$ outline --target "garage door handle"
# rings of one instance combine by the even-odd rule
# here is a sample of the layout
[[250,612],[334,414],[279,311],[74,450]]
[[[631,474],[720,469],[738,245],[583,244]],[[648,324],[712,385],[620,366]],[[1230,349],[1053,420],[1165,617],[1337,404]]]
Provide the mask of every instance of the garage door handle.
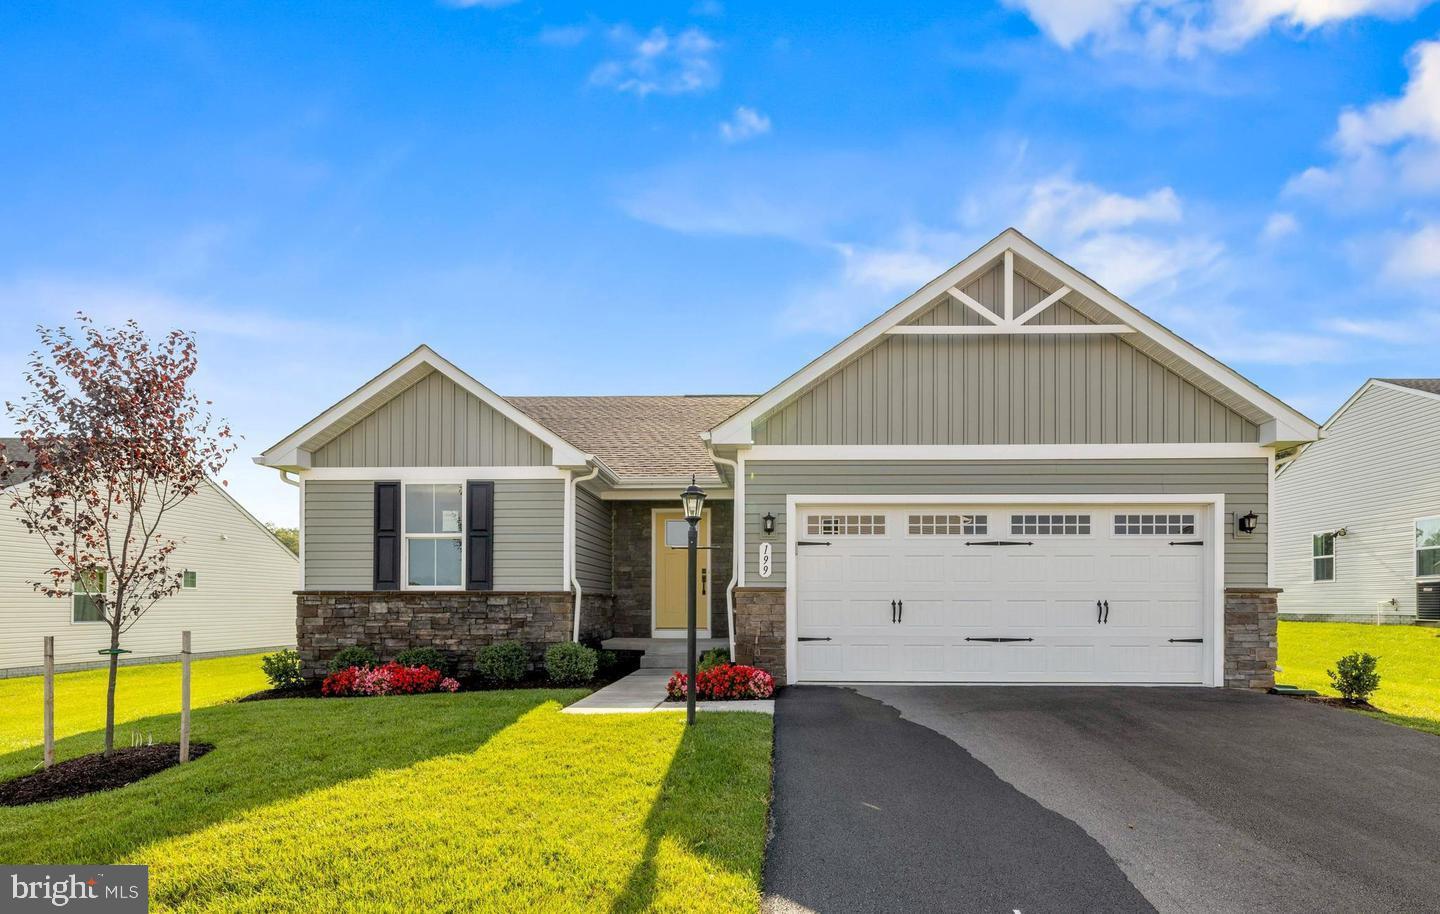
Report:
[[1097,600],[1096,604],[1097,608],[1097,624],[1102,624],[1104,619],[1102,601]]
[[897,621],[903,623],[903,600],[898,601],[898,610]]
[[1104,603],[1104,616],[1103,618],[1104,624],[1108,624],[1108,616],[1110,609],[1107,599]]
[[1202,638],[1172,638],[1167,640],[1171,643],[1203,643],[1204,639]]
[[1175,546],[1204,546],[1204,540],[1194,540],[1192,541],[1172,541],[1168,543],[1168,545]]
[[1020,642],[1032,642],[1034,639],[1030,637],[1023,638],[1003,637],[967,637],[965,641],[990,642],[997,643]]
[[892,613],[892,624],[894,624],[898,621],[897,618],[897,610],[896,601],[892,599],[891,603]]
[[993,540],[989,541],[967,541],[964,545],[971,546],[1010,546],[1025,545],[1027,546],[1035,544],[1031,541],[1016,541]]
[[796,543],[797,546],[828,546],[832,544],[828,541],[817,541],[801,540]]
[[798,637],[796,641],[804,642],[831,641],[831,637]]

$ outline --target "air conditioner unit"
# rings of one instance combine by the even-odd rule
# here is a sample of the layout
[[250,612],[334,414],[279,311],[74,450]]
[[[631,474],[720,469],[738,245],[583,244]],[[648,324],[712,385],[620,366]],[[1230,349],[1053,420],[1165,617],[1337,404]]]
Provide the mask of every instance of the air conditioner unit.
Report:
[[1417,621],[1440,622],[1440,581],[1417,582]]

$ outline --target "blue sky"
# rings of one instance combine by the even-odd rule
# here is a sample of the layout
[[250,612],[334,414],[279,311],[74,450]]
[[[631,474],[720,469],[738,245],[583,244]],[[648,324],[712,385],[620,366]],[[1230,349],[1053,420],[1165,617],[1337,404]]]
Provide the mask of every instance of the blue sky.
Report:
[[179,325],[199,335],[203,368],[198,387],[246,438],[226,475],[234,492],[264,520],[294,522],[294,492],[247,460],[423,341],[504,394],[761,392],[1010,224],[1320,420],[1368,376],[1436,376],[1440,301],[1440,6],[1420,0],[1009,0],[964,4],[721,2],[556,4],[532,2],[10,3],[0,11],[0,400],[18,396],[33,323],[58,323],[79,308],[111,322],[134,316],[155,333]]

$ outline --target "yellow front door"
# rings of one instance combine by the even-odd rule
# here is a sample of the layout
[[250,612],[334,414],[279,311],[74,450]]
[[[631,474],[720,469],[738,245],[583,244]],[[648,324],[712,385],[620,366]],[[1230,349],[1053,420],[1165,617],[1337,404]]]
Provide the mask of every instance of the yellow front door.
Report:
[[[667,546],[667,524],[671,533],[670,542],[684,543],[688,534],[688,525],[681,510],[653,511],[652,524],[654,575],[654,614],[656,630],[684,630],[687,626],[687,549]],[[697,557],[697,628],[703,631],[709,629],[709,550],[700,550]],[[704,511],[698,526],[698,542],[701,547],[709,545],[709,511]]]

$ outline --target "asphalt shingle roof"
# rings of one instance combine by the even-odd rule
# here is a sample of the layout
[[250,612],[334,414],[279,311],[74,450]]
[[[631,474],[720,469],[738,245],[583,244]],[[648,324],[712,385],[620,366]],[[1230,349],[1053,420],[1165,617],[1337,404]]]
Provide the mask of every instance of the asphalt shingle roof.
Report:
[[[6,459],[14,461],[29,461],[30,453],[18,437],[0,437],[0,446]],[[33,474],[28,466],[13,471],[7,476],[0,480],[0,486],[16,485],[29,479]]]
[[1440,378],[1425,378],[1411,379],[1389,378],[1380,378],[1376,380],[1391,384],[1432,393],[1440,394]]
[[695,474],[699,480],[716,480],[716,471],[699,436],[755,399],[750,395],[677,395],[673,396],[602,396],[506,397],[509,402],[581,450],[597,455],[620,478],[679,477]]

